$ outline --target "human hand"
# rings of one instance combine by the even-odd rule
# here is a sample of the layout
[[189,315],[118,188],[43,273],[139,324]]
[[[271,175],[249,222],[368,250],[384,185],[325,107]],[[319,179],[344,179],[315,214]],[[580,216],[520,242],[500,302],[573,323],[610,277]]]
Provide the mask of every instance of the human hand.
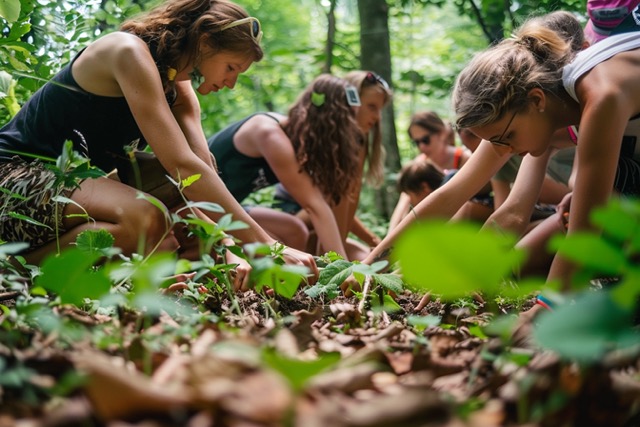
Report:
[[381,238],[374,234],[371,235],[371,240],[369,244],[371,247],[375,247],[379,245],[381,242]]
[[228,249],[225,254],[225,260],[227,264],[237,264],[237,266],[228,273],[232,281],[233,288],[236,290],[246,291],[250,289],[250,275],[252,268],[250,264],[243,258],[238,256]]
[[358,291],[358,293],[362,289],[360,284],[352,273],[340,286],[340,287],[346,297],[349,297],[353,295],[353,291]]
[[284,260],[287,264],[296,265],[300,265],[306,267],[310,270],[308,277],[308,284],[313,285],[318,281],[319,271],[315,260],[312,255],[290,247],[286,247],[282,253]]
[[572,192],[568,192],[563,198],[557,206],[556,209],[560,217],[562,222],[565,229],[568,228],[568,223],[570,206],[572,197]]

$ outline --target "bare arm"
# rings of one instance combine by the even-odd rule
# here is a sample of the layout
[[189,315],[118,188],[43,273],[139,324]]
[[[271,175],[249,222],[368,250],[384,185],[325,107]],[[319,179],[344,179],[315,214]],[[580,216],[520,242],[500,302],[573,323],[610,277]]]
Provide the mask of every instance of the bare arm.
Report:
[[[140,130],[163,166],[175,178],[201,174],[200,179],[185,189],[185,195],[192,200],[218,203],[227,212],[232,214],[235,219],[248,223],[248,229],[238,231],[233,233],[244,242],[260,242],[271,244],[276,243],[242,208],[235,200],[210,165],[192,151],[186,136],[167,104],[158,71],[146,45],[141,39],[127,33],[112,33],[94,43],[79,59],[85,57],[81,63],[74,64],[74,76],[80,79],[88,85],[93,84],[91,92],[111,96],[124,96]],[[317,267],[312,257],[297,251],[289,250],[285,255],[288,262],[303,264],[311,268],[313,276],[317,276]],[[183,126],[188,122],[194,123],[201,118],[184,115],[182,120]],[[219,218],[219,214],[204,212],[213,221]],[[189,131],[189,137],[197,139],[197,131]],[[178,106],[184,100],[178,99]],[[191,108],[192,114],[197,110]]]
[[391,216],[389,223],[389,230],[394,229],[400,222],[410,211],[410,198],[406,193],[402,192]]
[[259,131],[259,136],[253,135],[253,145],[267,161],[281,183],[285,186],[292,196],[309,215],[310,220],[317,234],[324,251],[334,251],[347,259],[347,254],[335,218],[331,209],[320,190],[315,186],[307,173],[299,171],[299,165],[291,142],[279,126],[274,126],[266,131]]
[[[604,84],[605,78],[593,87],[593,91],[577,92],[591,102],[585,102],[580,125],[580,133],[576,161],[578,166],[572,196],[567,235],[570,235],[578,231],[593,230],[590,220],[590,215],[594,208],[604,205],[611,197],[622,138],[628,119],[640,109],[640,105],[638,89],[625,91]],[[560,256],[555,256],[548,276],[549,280],[559,279],[566,290],[570,285],[570,279],[575,269],[573,264]],[[588,80],[589,75],[583,79],[583,83]]]
[[511,190],[511,183],[503,180],[499,180],[494,178],[491,182],[493,194],[494,206],[494,210],[497,210],[504,203],[508,196]]
[[202,128],[201,119],[201,109],[196,95],[189,80],[176,82],[176,88],[178,95],[176,102],[171,109],[176,120],[186,138],[191,149],[200,159],[213,168],[212,157],[207,144],[206,137]]
[[499,208],[498,207],[485,223],[486,226],[495,226],[501,229],[513,232],[519,235],[523,233],[530,220],[535,204],[538,199],[546,173],[546,166],[553,149],[549,148],[546,153],[539,157],[534,157],[527,155],[522,161],[512,188],[506,199]]
[[415,215],[407,215],[396,228],[392,229],[382,241],[369,255],[363,262],[370,263],[382,256],[389,249],[400,234],[413,223],[415,219],[442,217],[449,218],[455,214],[465,202],[480,190],[509,158],[509,153],[500,153],[487,141],[482,141],[465,166],[458,171],[450,180],[421,201],[414,209]]
[[351,232],[365,243],[370,246],[375,246],[381,242],[380,238],[367,228],[357,216],[354,216],[352,223]]

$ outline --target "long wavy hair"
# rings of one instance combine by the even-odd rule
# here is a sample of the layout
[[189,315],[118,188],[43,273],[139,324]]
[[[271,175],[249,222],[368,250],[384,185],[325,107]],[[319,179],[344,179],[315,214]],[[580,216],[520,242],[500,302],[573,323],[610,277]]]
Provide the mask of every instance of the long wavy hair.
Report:
[[[385,150],[382,141],[382,128],[381,121],[378,121],[374,127],[370,130],[368,135],[364,135],[367,152],[366,171],[364,175],[367,183],[378,188],[384,179],[384,170]],[[384,105],[387,105],[391,99],[393,94],[391,90],[384,87],[376,81],[371,81],[366,77],[370,74],[377,75],[369,71],[359,70],[349,72],[345,75],[345,79],[357,88],[361,96],[364,90],[373,89],[380,91],[384,94]]]
[[540,88],[549,94],[558,96],[563,92],[562,79],[562,69],[576,54],[569,41],[565,40],[562,35],[552,29],[541,19],[531,19],[524,24],[513,36],[476,55],[459,75],[456,81],[452,96],[452,104],[457,117],[456,128],[464,128],[482,126],[492,123],[501,119],[507,111],[522,111],[527,107],[529,91],[534,88]]
[[292,143],[301,171],[307,172],[314,183],[329,200],[337,205],[357,178],[359,128],[356,120],[355,109],[348,104],[346,92],[347,82],[340,78],[323,73],[310,84],[289,109],[288,118],[283,125],[283,129]]
[[168,69],[177,67],[181,58],[186,54],[189,64],[197,63],[202,48],[206,46],[214,53],[229,52],[244,54],[255,62],[260,61],[264,54],[258,42],[252,37],[250,25],[239,25],[220,32],[220,27],[248,16],[247,12],[237,4],[226,0],[168,0],[147,12],[124,22],[119,30],[135,34],[147,43],[156,62],[165,88],[170,84],[168,77]]

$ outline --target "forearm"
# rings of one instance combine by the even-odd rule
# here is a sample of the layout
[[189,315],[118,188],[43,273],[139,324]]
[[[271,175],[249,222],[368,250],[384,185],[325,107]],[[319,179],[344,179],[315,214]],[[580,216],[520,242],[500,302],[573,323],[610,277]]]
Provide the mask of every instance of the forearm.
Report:
[[362,262],[369,264],[377,260],[386,258],[394,243],[399,236],[416,221],[428,218],[451,218],[459,208],[467,199],[468,193],[458,193],[452,180],[422,200],[413,210],[411,215],[406,215],[395,228],[391,229],[380,243],[371,252]]
[[405,192],[401,193],[398,201],[391,216],[389,223],[389,230],[394,229],[400,222],[410,211],[410,200],[408,195]]
[[201,209],[204,214],[212,221],[217,222],[225,212],[232,215],[233,220],[242,222],[246,224],[248,228],[228,232],[243,243],[260,242],[270,244],[276,242],[273,238],[253,220],[231,194],[213,169],[203,165],[204,170],[200,169],[201,176],[198,180],[188,187],[184,189],[185,196],[189,199],[195,201],[209,202],[217,204],[224,210],[224,213],[214,212],[207,209]]
[[528,155],[523,159],[512,187],[505,201],[494,212],[485,223],[485,226],[495,227],[507,231],[514,233],[519,236],[523,234],[530,220],[535,205],[538,199],[546,173],[547,163],[552,150],[550,149],[545,153],[538,157],[533,157]]
[[369,246],[375,246],[380,243],[380,239],[377,235],[367,228],[357,216],[354,216],[353,219],[351,229],[350,231]]
[[319,203],[318,206],[309,206],[304,209],[309,215],[310,220],[315,230],[323,250],[326,251],[333,251],[341,255],[344,259],[348,259],[344,244],[339,231],[338,225],[332,211],[327,204]]

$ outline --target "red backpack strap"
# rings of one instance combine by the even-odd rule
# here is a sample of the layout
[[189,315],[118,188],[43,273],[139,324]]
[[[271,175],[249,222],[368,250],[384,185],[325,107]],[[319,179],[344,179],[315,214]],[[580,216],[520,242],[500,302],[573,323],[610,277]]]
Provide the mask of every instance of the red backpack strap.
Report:
[[456,147],[455,154],[454,152],[453,167],[455,169],[459,169],[461,159],[463,151],[462,147]]

